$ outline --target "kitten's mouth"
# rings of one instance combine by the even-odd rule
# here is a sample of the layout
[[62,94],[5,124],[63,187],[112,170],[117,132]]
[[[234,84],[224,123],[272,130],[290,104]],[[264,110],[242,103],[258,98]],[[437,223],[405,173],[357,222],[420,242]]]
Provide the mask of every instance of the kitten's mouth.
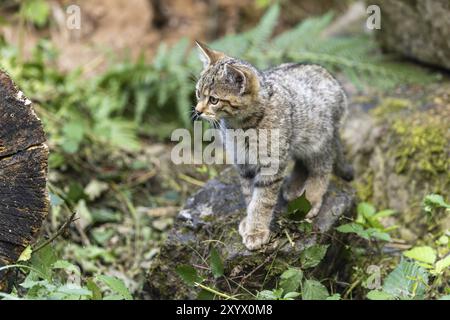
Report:
[[214,121],[218,120],[216,116],[217,115],[211,114],[206,114],[204,113],[200,115],[200,118],[207,121]]
[[212,125],[213,127],[218,128],[220,127],[219,120],[220,122],[220,118],[215,114],[206,114],[204,113],[200,115],[200,117],[201,119],[206,121]]

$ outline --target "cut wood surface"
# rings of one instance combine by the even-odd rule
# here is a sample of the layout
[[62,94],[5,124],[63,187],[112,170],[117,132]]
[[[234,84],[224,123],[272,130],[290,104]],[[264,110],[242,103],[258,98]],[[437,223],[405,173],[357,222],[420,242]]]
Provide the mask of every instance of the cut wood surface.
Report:
[[[49,209],[49,202],[46,187],[48,149],[45,143],[46,139],[41,122],[33,110],[31,102],[24,95],[14,84],[7,74],[0,70],[0,267],[16,262],[23,250],[32,243]],[[0,291],[6,290],[6,278],[7,272],[0,272]]]

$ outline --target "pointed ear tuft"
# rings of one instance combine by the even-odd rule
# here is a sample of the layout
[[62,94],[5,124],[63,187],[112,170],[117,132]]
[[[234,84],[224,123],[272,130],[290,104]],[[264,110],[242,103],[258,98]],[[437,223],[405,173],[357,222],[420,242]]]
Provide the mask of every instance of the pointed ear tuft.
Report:
[[196,44],[198,47],[200,51],[200,56],[199,54],[200,59],[203,63],[205,68],[210,65],[214,64],[219,60],[225,57],[225,54],[221,52],[210,49],[209,47],[202,43],[196,40]]
[[227,79],[232,83],[235,84],[238,89],[240,94],[248,93],[257,91],[258,89],[259,82],[257,77],[251,69],[244,66],[238,66],[229,64],[225,64],[225,71]]

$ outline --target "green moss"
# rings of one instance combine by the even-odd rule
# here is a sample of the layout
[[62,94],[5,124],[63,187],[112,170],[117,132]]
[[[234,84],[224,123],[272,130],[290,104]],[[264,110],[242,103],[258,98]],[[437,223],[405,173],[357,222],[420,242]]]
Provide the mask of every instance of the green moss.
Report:
[[448,121],[450,117],[450,102],[447,95],[434,91],[428,95],[423,95],[413,100],[387,98],[371,111],[377,122],[377,135],[372,151],[368,153],[366,159],[363,154],[359,160],[358,164],[361,169],[353,184],[360,200],[370,202],[380,207],[392,207],[399,210],[399,223],[411,233],[418,236],[426,229],[427,221],[420,205],[425,195],[432,193],[440,193],[446,198],[450,197],[450,133]]
[[[393,98],[385,98],[372,112],[378,118],[381,123],[387,123],[387,130],[382,138],[388,158],[394,160],[394,172],[420,181],[426,179],[430,184],[434,192],[444,191],[450,184],[450,132],[448,122],[450,115],[450,105],[440,105],[434,108],[420,110],[412,104],[409,100]],[[358,193],[362,199],[366,200],[370,199],[371,194],[370,190],[371,178],[373,179],[373,173],[367,172],[367,185],[357,185]],[[429,100],[436,101],[436,97]]]
[[403,110],[412,108],[412,104],[409,100],[396,98],[385,98],[380,104],[373,109],[372,109],[370,113],[377,117],[383,117],[390,114],[395,113],[396,113]]
[[374,178],[373,171],[369,170],[365,172],[363,176],[354,183],[354,187],[356,191],[356,193],[358,197],[361,201],[371,202],[371,200],[373,196],[373,176]]
[[448,151],[449,140],[448,131],[448,125],[442,124],[440,119],[422,113],[419,118],[415,119],[408,118],[395,120],[392,126],[392,129],[396,137],[397,147],[392,152],[396,162],[395,169],[397,173],[404,173],[413,170],[418,170],[431,175],[436,175],[449,172],[450,168],[450,163]]

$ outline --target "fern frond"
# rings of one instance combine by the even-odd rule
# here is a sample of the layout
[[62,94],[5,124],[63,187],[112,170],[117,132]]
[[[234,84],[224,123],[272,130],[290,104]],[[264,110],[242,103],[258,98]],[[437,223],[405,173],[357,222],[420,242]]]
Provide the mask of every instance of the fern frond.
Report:
[[260,47],[266,44],[272,35],[277,24],[280,12],[280,8],[278,4],[276,4],[269,8],[267,12],[262,18],[259,24],[253,29],[245,34],[248,39],[253,47]]
[[291,50],[295,50],[300,49],[304,47],[309,44],[315,43],[320,35],[330,24],[333,18],[333,13],[331,12],[319,17],[315,17],[306,19],[291,30],[286,31],[273,39],[272,43],[272,47],[277,48],[281,50],[289,48]]

